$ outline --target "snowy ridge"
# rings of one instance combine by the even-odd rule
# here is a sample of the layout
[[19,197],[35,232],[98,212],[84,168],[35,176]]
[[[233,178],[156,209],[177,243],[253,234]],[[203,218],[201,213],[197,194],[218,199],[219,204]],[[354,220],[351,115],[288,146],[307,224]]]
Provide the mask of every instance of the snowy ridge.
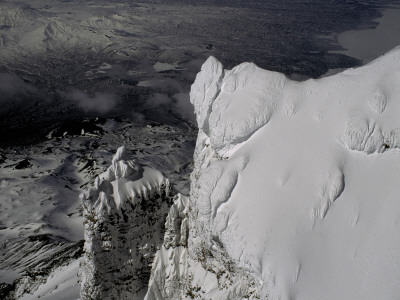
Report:
[[116,209],[120,211],[124,201],[130,200],[134,202],[137,199],[145,198],[146,199],[151,198],[156,193],[160,194],[164,190],[168,195],[170,186],[170,181],[158,171],[148,167],[139,165],[134,161],[126,151],[125,147],[123,146],[118,149],[112,160],[112,166],[105,172],[99,175],[95,180],[94,187],[80,195],[83,201],[92,201],[91,205],[96,208],[97,212],[99,213],[106,208],[108,212]]
[[[230,70],[223,70],[221,63],[211,56],[203,65],[201,71],[198,75],[192,87],[190,95],[191,101],[195,108],[196,116],[199,128],[209,136],[211,144],[214,150],[221,156],[234,146],[246,140],[258,129],[267,123],[275,110],[276,104],[280,99],[283,88],[286,82],[286,77],[282,74],[263,70],[259,68],[252,63],[244,63]],[[233,93],[236,97],[230,97]],[[243,104],[246,98],[246,105]]]
[[[187,263],[188,274],[193,274],[190,282],[204,282],[204,273],[193,271],[196,262],[209,273],[215,272],[218,264],[229,270],[231,276],[243,276],[253,288],[253,294],[236,287],[231,293],[211,294],[195,291],[193,297],[219,299],[238,299],[263,297],[267,295],[269,299],[394,299],[400,290],[396,280],[400,275],[395,265],[400,262],[399,245],[399,219],[395,212],[400,208],[398,201],[400,173],[399,133],[400,129],[400,48],[396,48],[368,65],[323,79],[294,82],[277,73],[260,69],[249,63],[242,64],[231,70],[225,70],[215,58],[208,58],[191,89],[191,100],[195,107],[199,130],[189,204],[189,239]],[[233,286],[224,286],[227,280],[218,280],[217,290],[226,291]],[[371,270],[380,276],[371,276]]]
[[96,179],[93,187],[81,195],[84,209],[85,242],[84,251],[84,256],[79,272],[82,299],[143,299],[150,275],[150,268],[155,252],[161,247],[164,230],[164,223],[173,197],[170,190],[169,180],[163,177],[160,172],[134,161],[124,147],[120,147],[113,158],[111,167]]

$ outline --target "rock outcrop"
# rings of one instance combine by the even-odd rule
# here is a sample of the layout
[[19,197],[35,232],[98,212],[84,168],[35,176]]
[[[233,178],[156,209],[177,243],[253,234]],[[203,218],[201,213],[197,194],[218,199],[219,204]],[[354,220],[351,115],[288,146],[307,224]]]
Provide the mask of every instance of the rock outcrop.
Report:
[[84,209],[85,242],[84,251],[84,258],[80,268],[81,299],[142,299],[147,287],[150,275],[151,265],[155,254],[163,242],[165,220],[173,200],[170,183],[160,172],[140,164],[133,160],[125,148],[120,147],[113,159],[111,167],[97,178],[93,187],[81,195]]

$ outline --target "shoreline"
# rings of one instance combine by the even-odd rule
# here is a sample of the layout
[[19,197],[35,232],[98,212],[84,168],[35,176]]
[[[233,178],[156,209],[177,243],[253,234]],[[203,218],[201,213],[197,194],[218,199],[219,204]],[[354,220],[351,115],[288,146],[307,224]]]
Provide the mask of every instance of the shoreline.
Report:
[[[343,50],[339,50],[329,51],[329,53],[338,54],[342,54],[361,60],[363,65],[365,65],[388,52],[400,44],[400,23],[399,21],[400,5],[392,5],[382,10],[382,16],[373,20],[379,24],[376,27],[371,29],[351,30],[340,33],[336,36],[339,45],[345,49]],[[330,69],[327,73],[323,74],[320,78],[331,76],[346,70],[348,68],[340,68],[336,69]]]

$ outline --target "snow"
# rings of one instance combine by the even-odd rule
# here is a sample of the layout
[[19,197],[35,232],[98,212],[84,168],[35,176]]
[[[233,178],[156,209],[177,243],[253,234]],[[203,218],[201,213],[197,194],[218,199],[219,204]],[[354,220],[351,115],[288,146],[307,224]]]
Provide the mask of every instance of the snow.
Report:
[[[199,132],[195,156],[190,199],[179,196],[167,215],[172,196],[162,201],[152,198],[154,191],[163,195],[170,182],[156,168],[176,178],[183,160],[182,148],[176,147],[174,142],[157,141],[160,135],[166,135],[170,128],[120,128],[107,134],[107,140],[125,140],[137,153],[147,164],[139,164],[121,147],[113,159],[111,167],[94,182],[94,188],[83,197],[91,211],[86,213],[87,239],[85,249],[88,261],[81,281],[100,289],[116,283],[126,289],[126,295],[143,298],[150,262],[154,262],[147,299],[161,299],[164,294],[185,298],[192,293],[200,298],[223,299],[245,299],[268,295],[270,299],[392,299],[399,294],[399,219],[398,215],[400,126],[400,49],[398,48],[368,65],[319,80],[295,82],[278,73],[263,70],[251,63],[244,63],[230,70],[224,70],[222,64],[212,57],[207,60],[192,87],[190,97],[195,109]],[[90,177],[102,172],[98,166],[91,174],[86,165],[109,158],[111,150],[106,144],[86,158],[69,152],[84,140],[95,137],[87,133],[76,141],[65,132],[65,143],[44,156],[32,152],[29,156],[30,166],[25,169],[16,168],[17,161],[8,158],[1,171],[1,237],[5,239],[26,238],[34,233],[49,234],[74,241],[82,237],[81,217],[79,213],[78,189],[92,182]],[[60,299],[77,297],[75,263],[53,271],[46,283],[34,292],[38,296]],[[58,39],[71,38],[71,44],[93,46],[102,50],[108,39],[94,40],[88,31],[76,41],[70,28],[55,22],[46,24],[46,46],[56,48]],[[80,25],[108,31],[112,27],[123,29],[118,16],[85,18]],[[35,27],[25,35],[15,36],[28,48],[45,44],[36,42]],[[138,86],[167,85],[164,81],[154,78],[140,81]],[[158,62],[152,68],[161,72],[171,70],[173,64]],[[146,200],[145,205],[157,203],[149,215],[146,205],[138,210],[137,202]],[[137,272],[145,276],[128,281],[122,276]],[[92,265],[103,275],[96,283]],[[21,22],[27,27],[16,10],[14,24]],[[12,269],[8,282],[21,275]],[[177,140],[185,137],[178,132],[171,136]],[[17,154],[18,159],[24,160],[27,155]],[[148,224],[149,219],[156,222],[156,227]],[[98,70],[103,71],[110,67],[106,65]],[[87,295],[93,295],[88,287]],[[163,228],[167,234],[162,238]]]
[[78,282],[77,272],[80,260],[76,260],[71,263],[65,266],[60,267],[51,273],[48,278],[45,284],[39,286],[39,287],[34,294],[28,294],[18,299],[23,300],[39,299],[54,300],[68,300],[79,299],[80,286]]
[[[12,298],[18,298],[25,294],[35,293],[36,289],[46,282],[48,276],[54,269],[75,259],[75,255],[79,256],[83,246],[82,240],[84,235],[82,209],[79,193],[94,183],[96,177],[112,165],[112,157],[115,152],[115,145],[124,145],[135,152],[135,159],[145,163],[141,171],[144,175],[143,183],[161,184],[160,171],[173,181],[173,189],[188,192],[188,179],[191,166],[188,161],[192,153],[193,138],[187,127],[182,128],[165,125],[136,127],[127,119],[117,122],[110,119],[104,124],[97,123],[101,128],[95,138],[87,130],[83,136],[79,127],[74,132],[67,127],[69,132],[64,138],[58,138],[67,130],[54,129],[52,138],[49,134],[48,140],[26,148],[18,147],[3,149],[0,155],[2,159],[0,171],[0,281],[10,284],[18,279]],[[114,161],[119,168],[119,174],[124,173],[124,163],[134,168],[127,178],[133,179],[137,165],[130,163],[130,157],[122,155]],[[162,218],[154,217],[161,227],[164,223]],[[143,192],[147,189],[135,189],[135,191]],[[160,230],[159,237],[162,243],[162,234]],[[151,264],[152,256],[147,259]],[[157,231],[157,226],[151,228]],[[166,204],[165,216],[168,208]]]
[[151,197],[153,193],[158,192],[162,189],[167,188],[167,195],[170,183],[168,179],[164,177],[160,171],[138,164],[135,160],[131,159],[131,156],[124,146],[118,149],[112,160],[112,166],[107,169],[107,171],[99,175],[96,179],[93,188],[89,189],[80,196],[84,201],[95,201],[94,205],[99,213],[105,208],[109,212],[114,209],[120,210],[123,202],[130,199]]
[[[245,63],[238,66],[224,74],[223,83],[220,93],[213,103],[211,112],[209,118],[210,134],[210,138],[213,148],[220,150],[217,152],[221,155],[231,147],[245,140],[270,120],[276,106],[275,101],[279,100],[282,89],[286,82],[285,75],[277,73],[262,71],[253,64],[249,63]],[[248,99],[244,107],[242,99]],[[231,97],[232,93],[235,93],[235,97]],[[258,89],[261,85],[264,89]],[[221,118],[222,114],[226,116]]]
[[262,280],[260,289],[269,293],[269,299],[395,299],[400,292],[399,275],[400,254],[397,250],[400,245],[399,231],[400,155],[399,149],[400,111],[400,48],[398,47],[368,65],[329,77],[301,82],[291,81],[280,74],[260,69],[251,64],[243,64],[229,71],[224,69],[216,59],[211,58],[205,63],[192,88],[191,95],[200,129],[195,156],[195,170],[192,176],[191,206],[193,204],[189,250],[192,255],[205,244],[212,245],[215,238],[221,242],[220,247],[238,264]]
[[169,63],[156,62],[153,66],[153,67],[156,72],[160,72],[174,70],[178,67],[178,63],[171,64]]
[[14,270],[5,269],[1,269],[3,270],[0,270],[0,282],[5,282],[3,283],[11,284],[17,279],[21,276],[19,273]]
[[[0,234],[3,239],[7,239],[26,236],[37,233],[50,233],[74,241],[82,239],[83,235],[81,218],[77,212],[79,205],[79,196],[78,175],[76,169],[74,156],[58,149],[54,149],[54,153],[43,155],[39,153],[30,153],[29,160],[30,164],[21,168],[16,168],[16,163],[7,161],[6,165],[0,169],[0,174],[2,191],[0,195],[1,223],[4,227]],[[23,161],[24,155],[15,155],[16,159]]]

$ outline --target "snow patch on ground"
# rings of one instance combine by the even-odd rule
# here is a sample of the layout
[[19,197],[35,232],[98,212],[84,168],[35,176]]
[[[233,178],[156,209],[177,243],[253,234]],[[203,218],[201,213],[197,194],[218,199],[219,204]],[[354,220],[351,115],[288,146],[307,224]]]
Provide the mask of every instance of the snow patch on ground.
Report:
[[30,295],[26,295],[18,299],[25,300],[35,299],[58,300],[68,300],[79,299],[80,286],[78,282],[77,272],[80,261],[79,258],[71,263],[65,266],[60,267],[52,272],[49,276],[45,284],[41,285],[34,294]]

